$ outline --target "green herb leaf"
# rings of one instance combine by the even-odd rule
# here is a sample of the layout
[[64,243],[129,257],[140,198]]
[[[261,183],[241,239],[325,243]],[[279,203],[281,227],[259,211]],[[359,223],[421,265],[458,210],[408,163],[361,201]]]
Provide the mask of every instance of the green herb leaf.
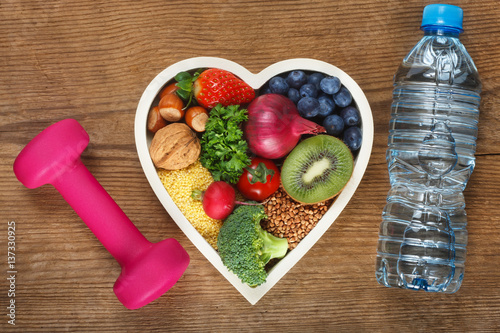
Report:
[[203,71],[205,69],[199,69],[192,75],[188,72],[180,72],[173,78],[177,81],[176,85],[179,89],[176,91],[177,95],[187,102],[184,109],[187,109],[195,100],[193,97],[193,85],[196,80]]
[[200,158],[201,164],[209,170],[216,181],[222,180],[231,183],[237,183],[245,167],[249,165],[251,161],[248,155],[248,144],[243,138],[243,132],[240,127],[242,122],[248,119],[247,113],[247,109],[240,109],[238,104],[225,107],[219,104],[211,110],[201,141],[201,146],[202,150]]
[[185,90],[180,89],[178,90],[177,91],[178,96],[182,98],[184,100],[188,100],[190,96],[190,91],[187,91]]
[[175,76],[175,80],[178,82],[190,80],[192,80],[192,75],[188,72],[180,72]]
[[182,90],[184,90],[190,92],[192,88],[192,81],[190,80],[186,80],[184,81],[180,81],[175,85],[178,87]]

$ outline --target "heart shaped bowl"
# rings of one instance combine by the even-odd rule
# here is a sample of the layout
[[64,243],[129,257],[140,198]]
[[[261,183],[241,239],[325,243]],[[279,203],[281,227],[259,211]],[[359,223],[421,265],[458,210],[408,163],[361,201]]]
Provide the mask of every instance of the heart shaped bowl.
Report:
[[[197,57],[181,61],[170,66],[157,75],[146,88],[138,104],[135,120],[135,134],[136,146],[141,165],[152,188],[167,212],[185,234],[198,249],[212,264],[253,306],[294,266],[331,226],[347,204],[357,188],[367,167],[372,148],[374,131],[372,113],[368,102],[362,90],[353,79],[340,69],[330,64],[312,59],[289,59],[274,64],[255,74],[250,72],[239,64],[225,59],[212,57]],[[239,278],[227,269],[223,264],[218,253],[201,235],[191,224],[182,213],[167,192],[158,175],[149,153],[149,148],[153,135],[147,129],[148,114],[153,105],[158,103],[158,95],[162,88],[172,81],[176,74],[183,71],[192,71],[200,68],[215,68],[224,69],[231,72],[254,88],[258,96],[258,91],[271,77],[293,70],[301,70],[313,72],[319,72],[332,76],[337,76],[343,85],[348,88],[361,115],[362,144],[354,160],[355,164],[352,176],[342,192],[337,196],[328,210],[309,233],[300,243],[275,265],[269,270],[267,280],[264,284],[253,288],[241,282]]]

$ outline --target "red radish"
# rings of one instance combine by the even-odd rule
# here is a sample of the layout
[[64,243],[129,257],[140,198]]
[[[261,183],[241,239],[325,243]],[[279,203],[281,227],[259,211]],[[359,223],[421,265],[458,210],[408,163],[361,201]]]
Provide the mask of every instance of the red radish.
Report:
[[256,155],[270,159],[277,159],[285,156],[296,146],[302,134],[316,134],[326,132],[325,128],[300,116],[295,105],[291,100],[284,96],[276,94],[267,94],[257,97],[248,107],[248,120],[245,126],[245,134],[251,151]]
[[211,184],[204,192],[197,190],[193,191],[192,197],[197,200],[202,200],[203,209],[208,216],[214,219],[222,220],[231,214],[234,208],[235,204],[240,202],[235,201],[235,189],[227,183],[223,181],[218,181]]

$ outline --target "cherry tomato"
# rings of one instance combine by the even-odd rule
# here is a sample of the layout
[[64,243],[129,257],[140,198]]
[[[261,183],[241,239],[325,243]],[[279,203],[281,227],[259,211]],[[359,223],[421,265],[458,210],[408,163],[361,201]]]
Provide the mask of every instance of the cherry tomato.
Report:
[[237,184],[238,191],[248,199],[256,201],[261,201],[271,196],[274,192],[278,190],[280,183],[280,176],[279,171],[273,161],[258,157],[253,157],[250,165],[246,167]]

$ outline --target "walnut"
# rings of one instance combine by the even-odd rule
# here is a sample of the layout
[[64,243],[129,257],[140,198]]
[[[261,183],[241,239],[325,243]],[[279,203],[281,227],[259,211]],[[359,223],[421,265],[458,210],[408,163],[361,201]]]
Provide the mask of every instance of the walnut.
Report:
[[176,170],[184,168],[195,162],[198,158],[201,152],[201,148],[199,140],[195,133],[184,123],[172,123],[162,128],[156,132],[152,140],[149,151],[153,162],[156,167],[168,170]]

